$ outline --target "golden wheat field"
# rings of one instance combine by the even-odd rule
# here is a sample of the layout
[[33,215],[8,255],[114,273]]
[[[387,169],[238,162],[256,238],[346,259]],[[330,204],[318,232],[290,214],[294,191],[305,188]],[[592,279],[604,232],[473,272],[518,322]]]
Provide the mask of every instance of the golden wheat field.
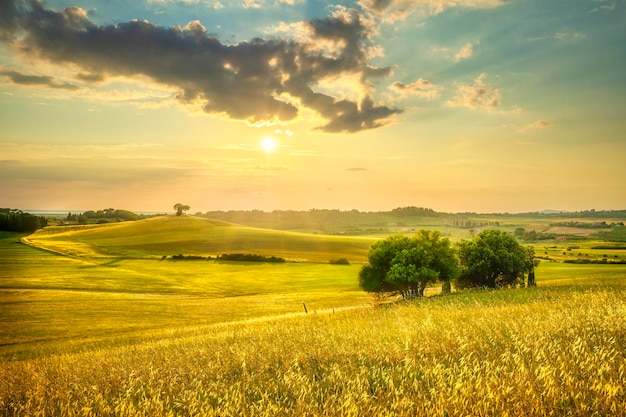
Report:
[[254,322],[198,327],[184,335],[164,333],[145,343],[18,361],[0,363],[0,415],[23,416],[241,416],[552,416],[626,416],[626,296],[622,286],[569,286],[455,294],[447,297],[432,297],[411,303],[384,305],[326,314],[311,314]]

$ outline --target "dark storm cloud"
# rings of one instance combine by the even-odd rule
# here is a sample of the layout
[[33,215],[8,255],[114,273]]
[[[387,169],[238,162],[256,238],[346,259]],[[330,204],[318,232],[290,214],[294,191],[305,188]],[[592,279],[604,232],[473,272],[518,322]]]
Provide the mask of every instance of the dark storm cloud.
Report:
[[0,76],[3,76],[11,80],[14,84],[47,86],[48,88],[62,89],[74,91],[80,89],[79,86],[67,83],[59,82],[50,76],[28,75],[17,71],[0,69]]
[[[86,12],[78,7],[69,7],[60,12],[47,8],[40,1],[30,1],[27,7],[16,8],[12,2],[1,4],[14,17],[1,19],[1,34],[12,33],[19,38],[15,43],[21,52],[56,64],[81,67],[77,78],[85,82],[99,82],[113,76],[146,76],[159,83],[181,89],[177,99],[184,103],[201,103],[204,111],[254,123],[268,121],[287,121],[295,119],[301,106],[312,109],[325,119],[327,123],[317,129],[329,132],[352,132],[383,126],[389,117],[401,111],[375,102],[367,95],[358,102],[335,97],[313,90],[318,83],[327,78],[357,75],[365,92],[369,85],[367,78],[390,75],[390,69],[373,67],[368,64],[367,49],[369,28],[354,10],[346,10],[324,19],[312,20],[308,25],[313,34],[313,42],[300,42],[284,39],[254,39],[234,45],[223,44],[219,39],[207,33],[200,22],[194,21],[183,28],[158,26],[150,22],[137,20],[106,26],[99,26],[90,21]],[[330,51],[322,52],[316,45],[316,40],[340,45]]]
[[0,0],[0,40],[6,41],[11,39],[12,34],[17,27],[17,22],[18,10],[16,2],[12,1]]

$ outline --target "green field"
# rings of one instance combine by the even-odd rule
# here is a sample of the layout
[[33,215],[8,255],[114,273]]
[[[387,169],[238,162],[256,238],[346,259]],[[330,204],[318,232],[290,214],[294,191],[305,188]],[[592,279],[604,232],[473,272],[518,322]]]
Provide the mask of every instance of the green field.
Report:
[[[188,217],[155,219],[112,225],[45,229],[26,239],[48,251],[18,242],[21,235],[0,234],[0,415],[166,416],[171,415],[225,416],[326,415],[392,416],[539,415],[626,415],[626,265],[574,264],[543,261],[537,269],[538,287],[512,290],[461,292],[409,302],[379,304],[358,288],[357,274],[371,240],[270,231]],[[245,252],[312,260],[318,262],[252,263],[160,259],[176,253],[209,255],[245,251],[228,243],[240,232],[238,244],[248,242]],[[327,260],[347,256],[354,265],[329,265]],[[557,242],[552,257],[572,252]],[[598,242],[582,243],[587,251],[595,251]]]
[[246,262],[186,261],[89,257],[68,257],[18,243],[18,235],[5,234],[0,241],[0,298],[2,326],[0,330],[0,357],[36,356],[60,350],[115,343],[119,340],[137,339],[153,331],[166,329],[179,331],[196,326],[305,312],[303,302],[311,312],[355,306],[371,302],[371,298],[360,290],[356,278],[359,266],[353,266],[307,263],[287,263],[281,264]]
[[163,216],[139,221],[100,225],[53,227],[43,228],[25,240],[36,246],[64,254],[81,257],[93,257],[151,258],[179,254],[213,256],[223,253],[248,253],[281,257],[291,261],[326,263],[330,260],[339,257],[344,257],[354,262],[364,262],[373,239],[369,238],[316,235],[284,231],[279,231],[242,226],[230,223],[190,216],[172,217]]

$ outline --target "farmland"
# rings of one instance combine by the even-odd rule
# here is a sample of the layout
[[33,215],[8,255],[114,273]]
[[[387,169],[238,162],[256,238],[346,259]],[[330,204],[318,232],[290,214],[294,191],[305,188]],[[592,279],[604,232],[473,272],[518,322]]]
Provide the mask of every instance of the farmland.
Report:
[[[358,288],[356,277],[371,239],[316,235],[307,243],[301,234],[281,233],[283,241],[265,237],[253,228],[186,218],[195,224],[191,238],[179,224],[166,234],[168,242],[156,237],[170,222],[131,233],[123,227],[142,228],[156,219],[130,224],[45,229],[27,240],[49,251],[17,243],[19,235],[4,234],[0,240],[1,319],[0,340],[0,415],[233,415],[449,415],[623,415],[626,408],[626,265],[557,263],[581,256],[624,257],[622,248],[607,249],[597,241],[577,241],[578,249],[566,249],[573,243],[559,241],[536,244],[537,253],[546,257],[537,270],[538,287],[495,291],[460,292],[406,303],[376,303]],[[200,237],[210,233],[220,239],[215,227],[244,231],[246,241],[267,242],[265,254],[316,260],[281,264],[174,260],[161,258],[175,253],[217,255]],[[346,255],[353,265],[329,265],[329,258]]]

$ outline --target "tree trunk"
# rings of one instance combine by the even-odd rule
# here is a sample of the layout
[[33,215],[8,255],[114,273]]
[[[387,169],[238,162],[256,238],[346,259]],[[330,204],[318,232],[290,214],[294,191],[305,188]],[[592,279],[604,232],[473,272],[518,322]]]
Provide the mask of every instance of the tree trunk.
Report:
[[448,279],[447,281],[443,281],[442,286],[442,294],[450,294],[451,292],[451,283]]

